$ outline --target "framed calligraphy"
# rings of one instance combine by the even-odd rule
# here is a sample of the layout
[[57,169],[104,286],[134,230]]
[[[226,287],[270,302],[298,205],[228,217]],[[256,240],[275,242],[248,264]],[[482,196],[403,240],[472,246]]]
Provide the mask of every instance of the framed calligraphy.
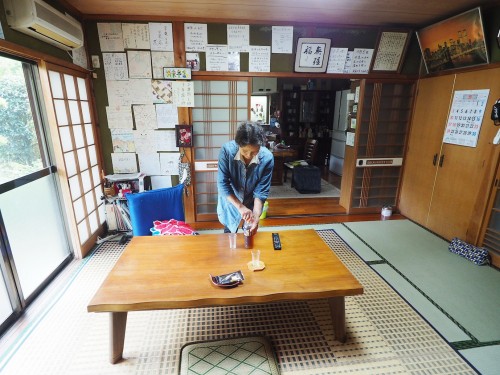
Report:
[[176,80],[190,80],[191,78],[191,70],[193,70],[189,67],[164,67],[163,69],[164,77],[165,79]]
[[410,37],[410,30],[387,30],[381,32],[379,38],[375,56],[371,70],[373,72],[400,72],[404,59],[405,53],[409,43]]
[[326,72],[330,50],[331,40],[326,38],[299,38],[297,44],[295,66],[295,72],[311,72],[322,73]]

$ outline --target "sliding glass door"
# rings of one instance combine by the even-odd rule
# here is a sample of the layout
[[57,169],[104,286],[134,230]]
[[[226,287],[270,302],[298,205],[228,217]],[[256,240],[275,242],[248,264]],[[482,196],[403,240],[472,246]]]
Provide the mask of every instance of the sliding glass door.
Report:
[[72,257],[72,253],[67,235],[66,221],[61,205],[60,191],[56,174],[57,169],[52,160],[52,153],[48,146],[46,130],[41,109],[38,73],[36,64],[0,54],[0,249],[2,257],[0,259],[0,331],[4,330],[8,323],[23,311],[26,306],[43,288],[51,279]]

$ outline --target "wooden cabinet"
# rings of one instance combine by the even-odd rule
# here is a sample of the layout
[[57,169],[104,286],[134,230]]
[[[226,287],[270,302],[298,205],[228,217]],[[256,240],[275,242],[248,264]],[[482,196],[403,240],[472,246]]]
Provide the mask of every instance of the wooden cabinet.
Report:
[[277,92],[277,78],[269,77],[253,77],[252,80],[252,95],[263,95]]
[[296,90],[286,90],[282,92],[282,119],[280,123],[282,127],[283,136],[298,137],[299,128],[300,112],[300,91]]
[[[498,157],[492,144],[496,129],[489,118],[489,112],[494,102],[500,95],[500,88],[490,83],[500,81],[500,69],[496,68],[420,80],[413,119],[409,145],[406,156],[399,209],[402,214],[448,240],[456,237],[474,244],[478,244],[481,225],[485,215],[488,192],[493,183],[496,164]],[[476,147],[466,147],[442,142],[446,127],[449,111],[455,91],[481,89],[491,87],[488,101]]]
[[360,87],[360,97],[356,114],[355,141],[354,146],[346,145],[344,168],[344,174],[341,189],[341,203],[350,213],[357,212],[377,212],[385,205],[396,206],[398,197],[402,166],[412,109],[415,85],[413,81],[401,81],[380,83],[363,80]]

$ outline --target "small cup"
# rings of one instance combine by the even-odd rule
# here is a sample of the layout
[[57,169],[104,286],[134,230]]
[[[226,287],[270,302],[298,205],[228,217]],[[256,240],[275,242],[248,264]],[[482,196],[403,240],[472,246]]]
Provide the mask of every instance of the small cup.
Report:
[[232,249],[236,249],[236,235],[237,237],[236,233],[228,233],[229,243],[229,247]]
[[260,250],[258,250],[254,249],[253,251],[252,249],[252,265],[254,268],[258,268],[260,264]]

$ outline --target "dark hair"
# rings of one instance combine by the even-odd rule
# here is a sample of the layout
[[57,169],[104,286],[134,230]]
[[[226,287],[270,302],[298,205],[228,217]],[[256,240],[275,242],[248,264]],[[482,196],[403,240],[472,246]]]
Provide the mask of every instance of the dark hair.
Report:
[[254,122],[248,122],[250,121],[241,123],[236,132],[235,141],[240,147],[248,145],[257,145],[261,146],[265,145],[267,139],[261,126]]

